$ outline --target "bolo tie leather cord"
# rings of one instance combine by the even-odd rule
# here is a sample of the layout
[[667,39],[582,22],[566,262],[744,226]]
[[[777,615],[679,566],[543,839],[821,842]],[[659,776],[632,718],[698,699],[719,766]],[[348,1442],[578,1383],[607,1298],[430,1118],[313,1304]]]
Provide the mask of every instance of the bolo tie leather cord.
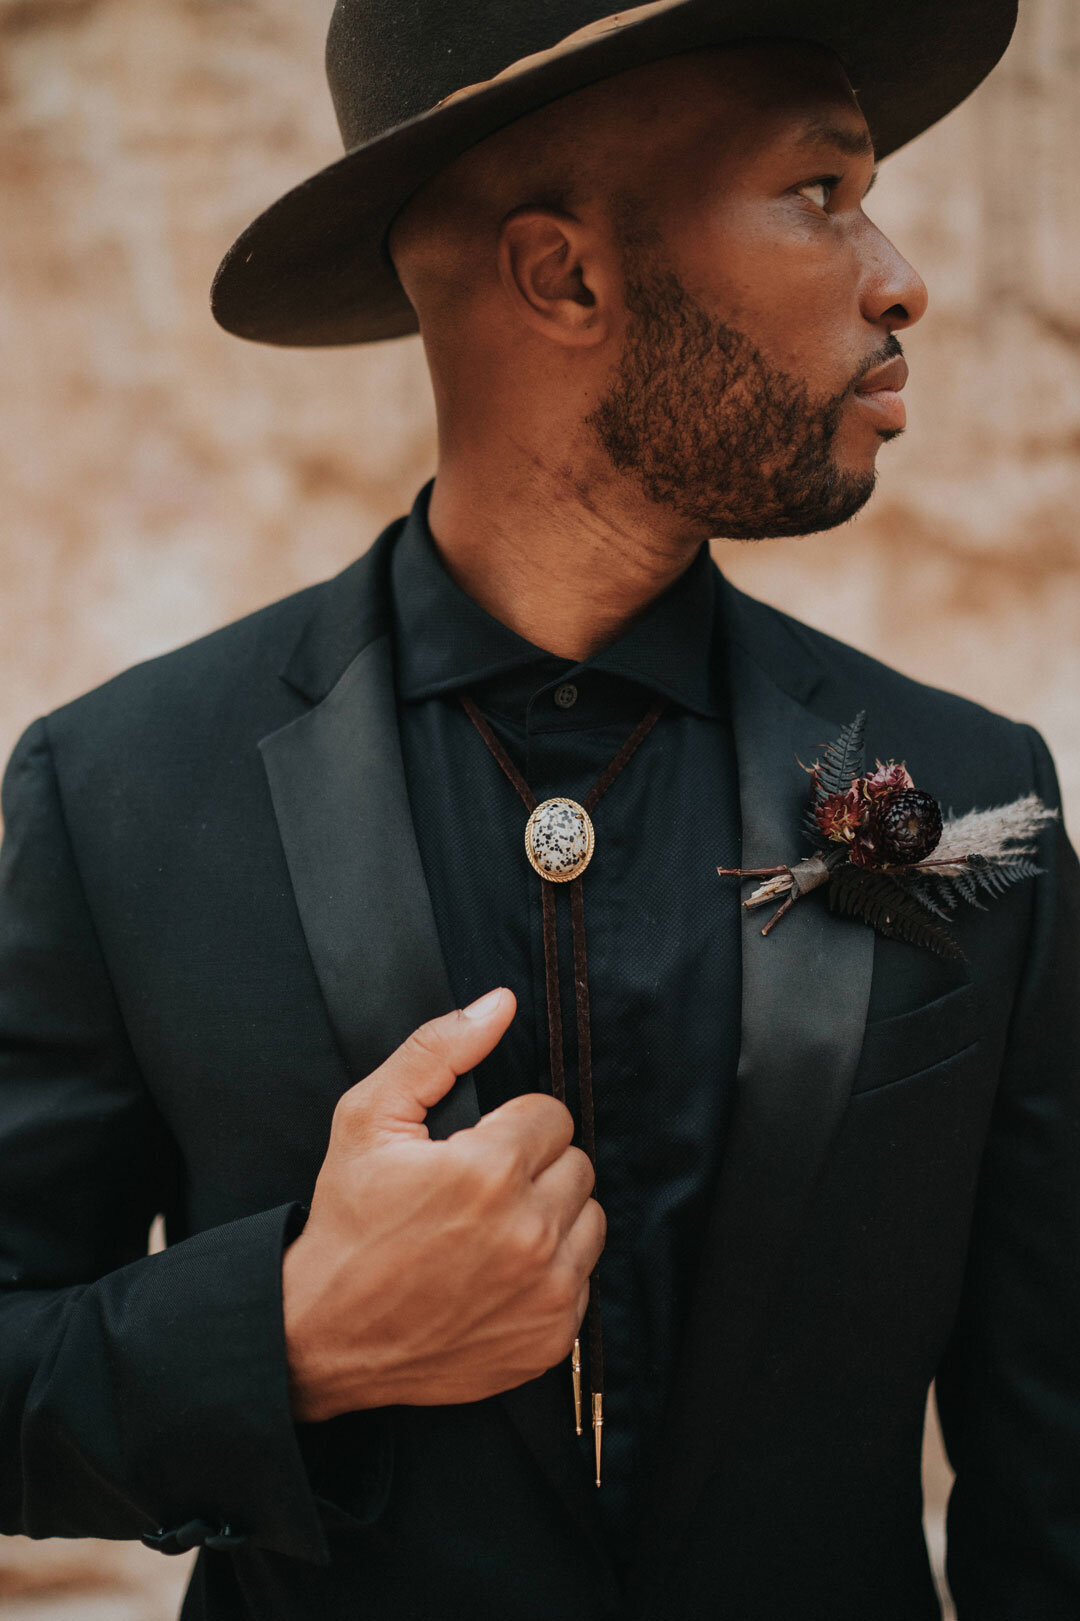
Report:
[[[596,1173],[595,1115],[592,1083],[591,1032],[585,933],[582,874],[591,859],[595,840],[590,814],[655,725],[666,705],[659,701],[650,708],[591,789],[582,805],[564,796],[537,804],[537,798],[468,694],[458,694],[463,709],[530,814],[526,827],[526,854],[541,880],[546,995],[552,1092],[559,1101],[567,1103],[557,949],[555,883],[568,884],[571,915],[582,1143]],[[598,1265],[592,1273],[585,1323],[597,1488],[601,1485],[604,1373]],[[576,1434],[582,1435],[581,1337],[577,1337],[570,1357]]]

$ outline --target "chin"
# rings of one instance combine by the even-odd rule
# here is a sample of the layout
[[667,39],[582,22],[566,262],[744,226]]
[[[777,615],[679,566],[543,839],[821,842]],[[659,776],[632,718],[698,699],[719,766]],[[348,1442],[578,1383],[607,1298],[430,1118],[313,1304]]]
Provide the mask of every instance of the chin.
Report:
[[799,499],[789,499],[771,506],[767,500],[735,510],[721,492],[716,492],[710,519],[711,533],[716,537],[750,541],[804,536],[827,531],[850,521],[869,501],[876,484],[876,471],[871,463],[869,468],[851,470],[833,467],[814,488],[799,491]]
[[864,430],[857,437],[853,436],[845,443],[834,445],[833,457],[834,465],[840,476],[848,478],[864,477],[874,469],[877,457],[883,445],[901,436],[905,430],[899,427],[887,428],[871,427],[869,431]]

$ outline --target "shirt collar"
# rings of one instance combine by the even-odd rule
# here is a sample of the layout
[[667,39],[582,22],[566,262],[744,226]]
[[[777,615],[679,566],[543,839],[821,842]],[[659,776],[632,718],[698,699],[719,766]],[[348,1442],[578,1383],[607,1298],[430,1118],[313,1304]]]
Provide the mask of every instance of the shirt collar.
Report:
[[721,620],[716,608],[719,576],[705,543],[686,571],[614,642],[580,663],[555,658],[491,616],[454,583],[441,561],[426,520],[430,481],[419,493],[394,548],[391,569],[399,697],[408,702],[481,684],[502,673],[537,663],[539,680],[564,679],[591,669],[627,678],[693,711],[710,717],[719,714],[713,638]]

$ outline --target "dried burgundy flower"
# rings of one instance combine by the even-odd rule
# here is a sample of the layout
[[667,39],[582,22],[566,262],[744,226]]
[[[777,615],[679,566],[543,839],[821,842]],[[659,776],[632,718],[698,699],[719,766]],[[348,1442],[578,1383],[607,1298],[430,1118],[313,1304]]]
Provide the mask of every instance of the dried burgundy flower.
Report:
[[875,772],[860,779],[866,797],[872,800],[893,789],[914,789],[913,780],[902,762],[898,764],[891,760],[884,764],[877,759]]
[[817,826],[828,838],[838,843],[851,843],[866,813],[866,808],[862,800],[857,782],[847,791],[830,795],[817,808],[814,814]]

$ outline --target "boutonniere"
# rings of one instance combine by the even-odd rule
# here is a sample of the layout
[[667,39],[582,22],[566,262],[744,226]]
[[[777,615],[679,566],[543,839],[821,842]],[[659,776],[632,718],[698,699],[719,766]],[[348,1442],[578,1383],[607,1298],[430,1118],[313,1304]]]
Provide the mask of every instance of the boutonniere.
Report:
[[877,761],[873,773],[864,770],[864,710],[823,751],[822,758],[808,767],[811,793],[801,829],[814,851],[795,864],[751,869],[718,867],[720,875],[765,879],[742,904],[749,909],[783,897],[782,903],[761,931],[765,936],[796,901],[816,888],[826,887],[831,910],[862,919],[880,933],[919,944],[944,957],[964,957],[946,924],[962,901],[985,910],[981,896],[993,897],[1014,883],[1043,871],[1034,863],[1035,837],[1042,825],[1058,816],[1034,792],[997,808],[945,816],[936,798],[916,785],[903,763]]

